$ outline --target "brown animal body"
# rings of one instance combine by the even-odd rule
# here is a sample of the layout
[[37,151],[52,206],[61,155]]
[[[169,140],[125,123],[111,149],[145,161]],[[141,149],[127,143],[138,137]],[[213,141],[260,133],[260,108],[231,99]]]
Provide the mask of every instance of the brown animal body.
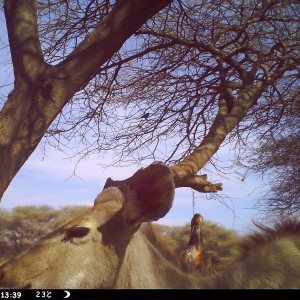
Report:
[[288,222],[284,223],[273,230],[269,229],[265,232],[248,239],[244,247],[244,254],[241,260],[231,265],[222,273],[208,277],[202,277],[183,273],[176,264],[175,260],[156,244],[155,239],[150,240],[141,228],[142,223],[158,219],[164,216],[170,209],[174,196],[174,185],[172,172],[167,166],[160,164],[153,164],[147,168],[139,171],[123,186],[119,188],[113,187],[107,188],[96,198],[94,206],[84,213],[66,223],[32,247],[0,267],[0,287],[9,288],[33,288],[37,289],[54,288],[68,289],[73,288],[230,288],[300,288],[300,225],[296,222]]

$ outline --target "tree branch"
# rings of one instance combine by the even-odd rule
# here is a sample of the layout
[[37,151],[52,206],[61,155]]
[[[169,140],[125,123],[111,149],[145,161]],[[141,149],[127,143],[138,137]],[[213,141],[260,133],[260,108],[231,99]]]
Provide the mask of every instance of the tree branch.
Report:
[[204,138],[201,143],[190,155],[183,159],[183,161],[172,167],[176,187],[182,186],[186,186],[190,177],[198,172],[211,158],[217,151],[229,132],[245,117],[248,111],[255,103],[267,86],[267,83],[258,82],[260,83],[250,85],[244,89],[234,103],[230,113],[229,112],[225,99],[221,99],[219,105],[219,109],[215,119],[208,133]]
[[85,86],[95,74],[97,74],[101,65],[111,57],[114,53],[118,51],[126,40],[149,19],[160,10],[170,4],[173,0],[145,0],[141,1],[137,0],[118,1],[117,3],[109,14],[74,50],[59,66],[65,70],[69,75],[76,74],[76,76],[70,76],[71,86],[77,90]]
[[179,186],[175,184],[176,187],[189,187],[199,192],[204,193],[211,193],[219,191],[223,190],[222,189],[222,183],[218,182],[219,183],[212,183],[207,180],[207,176],[208,175],[205,174],[201,175],[191,175],[186,177],[185,180],[180,183],[181,185]]
[[[213,184],[207,180],[207,175],[205,174],[203,175],[194,175],[188,176],[182,185],[178,186],[175,183],[175,187],[189,187],[199,192],[206,193],[216,192],[222,190],[222,183],[217,183]],[[105,184],[103,190],[109,187],[117,187],[121,189],[126,185],[130,185],[131,181],[132,181],[134,176],[136,177],[136,174],[140,171],[137,171],[134,175],[124,180],[114,180],[110,177],[107,179]]]
[[4,3],[4,9],[6,20],[9,42],[14,70],[15,79],[17,82],[22,79],[30,80],[31,83],[35,81],[36,77],[40,74],[46,65],[44,60],[38,33],[37,18],[35,0],[22,0],[14,1],[6,0]]

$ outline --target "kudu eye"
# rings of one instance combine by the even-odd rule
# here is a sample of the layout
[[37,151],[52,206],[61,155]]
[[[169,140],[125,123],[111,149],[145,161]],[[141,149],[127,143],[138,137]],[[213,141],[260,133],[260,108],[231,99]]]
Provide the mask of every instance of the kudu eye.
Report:
[[90,229],[86,227],[77,226],[75,227],[69,228],[66,232],[65,236],[63,240],[65,241],[70,239],[73,238],[80,238],[85,236],[89,233]]

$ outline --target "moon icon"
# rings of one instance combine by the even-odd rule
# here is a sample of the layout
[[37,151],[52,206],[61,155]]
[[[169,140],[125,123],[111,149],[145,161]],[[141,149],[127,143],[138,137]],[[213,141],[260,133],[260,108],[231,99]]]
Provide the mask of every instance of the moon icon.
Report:
[[64,298],[69,298],[70,296],[70,292],[65,290],[64,291],[66,294]]

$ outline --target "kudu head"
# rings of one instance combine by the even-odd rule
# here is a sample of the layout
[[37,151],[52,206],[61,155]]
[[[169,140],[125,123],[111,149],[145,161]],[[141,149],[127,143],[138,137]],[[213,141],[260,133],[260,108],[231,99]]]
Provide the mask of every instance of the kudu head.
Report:
[[118,275],[121,271],[125,260],[134,260],[126,254],[129,242],[135,255],[142,255],[143,249],[139,242],[140,235],[136,233],[143,222],[156,220],[164,216],[171,208],[175,190],[172,171],[165,164],[153,164],[148,167],[137,172],[118,187],[107,187],[97,197],[92,208],[64,224],[41,240],[34,246],[0,267],[0,287],[25,288],[38,288],[42,287],[55,288],[110,288],[118,286],[118,281],[122,280]]

